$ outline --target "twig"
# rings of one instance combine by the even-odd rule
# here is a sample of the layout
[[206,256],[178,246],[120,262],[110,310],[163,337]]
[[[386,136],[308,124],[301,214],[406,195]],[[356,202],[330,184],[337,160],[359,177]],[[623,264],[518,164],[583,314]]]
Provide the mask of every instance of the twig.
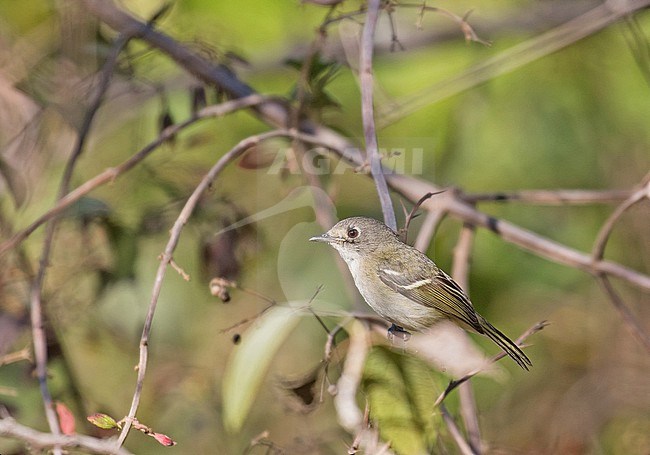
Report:
[[413,246],[420,251],[425,252],[432,240],[438,226],[444,217],[446,212],[442,210],[429,210],[426,214],[425,218],[419,231]]
[[404,46],[401,43],[397,35],[397,27],[395,22],[395,18],[393,16],[393,10],[392,5],[387,8],[387,15],[388,15],[391,32],[391,42],[390,49],[392,53],[397,49],[401,51],[405,50]]
[[474,236],[475,234],[475,228],[472,224],[465,223],[462,228],[456,245],[453,252],[453,258],[451,274],[453,278],[467,294],[469,291],[469,267]]
[[405,225],[403,229],[404,231],[404,242],[406,243],[408,236],[408,232],[412,219],[415,217],[417,212],[424,201],[425,201],[434,195],[439,194],[446,190],[442,190],[435,193],[431,192],[427,193],[418,200],[413,207],[406,217],[405,221]]
[[21,350],[0,356],[0,366],[1,366],[21,361],[25,360],[32,361],[31,350],[28,346]]
[[128,450],[121,448],[115,449],[115,439],[101,439],[77,434],[73,435],[58,435],[40,432],[26,426],[20,424],[12,418],[4,415],[0,420],[0,436],[16,439],[28,444],[33,448],[51,448],[55,447],[76,448],[83,449],[88,452],[97,454],[128,455],[132,454]]
[[[451,381],[445,391],[439,395],[434,404],[434,407],[439,405],[449,394],[451,392],[460,385],[482,371],[488,366],[507,356],[507,354],[503,351],[492,357],[487,364],[468,373],[464,376],[456,380]],[[523,342],[530,336],[541,330],[549,324],[547,321],[542,321],[537,323],[524,332],[515,342],[518,346],[523,347]]]
[[615,225],[624,213],[631,207],[642,200],[646,198],[650,199],[650,172],[644,178],[640,186],[640,188],[635,191],[621,204],[615,210],[605,222],[598,234],[592,250],[592,256],[595,262],[603,258],[606,244]]
[[219,159],[197,186],[182,209],[170,232],[170,238],[162,255],[154,283],[151,299],[146,316],[140,341],[140,354],[137,369],[138,375],[130,409],[125,421],[124,426],[116,444],[120,448],[127,436],[138,409],[148,361],[148,345],[153,319],[167,268],[171,261],[173,253],[178,243],[183,228],[189,219],[204,192],[208,189],[216,177],[225,167],[251,147],[267,139],[282,136],[290,136],[289,132],[285,130],[275,130],[269,132],[249,137],[243,140]]
[[191,278],[189,274],[183,270],[183,268],[176,263],[173,259],[170,259],[170,266],[186,281],[190,281]]
[[381,205],[385,224],[393,230],[398,230],[394,211],[384,173],[384,169],[381,164],[381,157],[379,153],[375,125],[373,101],[373,91],[374,85],[372,63],[375,30],[382,0],[368,0],[366,20],[363,28],[359,61],[359,77],[361,89],[362,116],[367,159],[370,164],[371,173],[374,181]]
[[441,405],[441,413],[444,421],[448,428],[453,439],[456,443],[460,450],[463,455],[477,455],[472,449],[470,445],[464,438],[458,426],[444,405]]
[[[616,224],[626,211],[634,205],[644,199],[650,199],[650,173],[644,177],[639,188],[622,203],[615,210],[606,221],[599,232],[592,250],[592,256],[594,261],[598,261],[602,259],[604,255],[606,245]],[[650,353],[650,338],[634,315],[616,291],[607,276],[603,273],[597,273],[596,278],[599,284],[626,325],[631,332]]]
[[356,403],[356,393],[361,380],[364,364],[367,356],[368,348],[367,331],[360,321],[354,320],[348,332],[350,337],[349,346],[342,373],[337,384],[337,394],[334,398],[334,404],[338,417],[339,422],[344,429],[353,433],[357,433],[360,429],[363,419],[363,414],[359,409]]
[[[469,269],[472,247],[475,234],[475,227],[469,224],[464,224],[461,230],[458,241],[453,253],[452,278],[467,292],[469,292]],[[460,406],[461,414],[468,436],[470,446],[475,453],[480,454],[482,446],[478,418],[478,412],[470,380],[459,386]]]
[[540,205],[575,205],[618,202],[626,199],[631,195],[631,190],[523,190],[514,192],[495,192],[491,193],[461,194],[460,198],[466,202],[473,204],[481,202],[517,202]]
[[617,310],[621,318],[632,334],[645,348],[646,350],[650,352],[650,337],[641,326],[638,320],[627,306],[623,300],[618,294],[609,280],[606,275],[601,274],[596,277],[601,287],[610,300],[615,309]]
[[405,8],[417,8],[419,11],[419,24],[421,24],[424,14],[426,11],[438,13],[448,17],[458,24],[463,34],[466,41],[470,41],[477,42],[486,46],[490,46],[492,44],[488,41],[484,40],[479,37],[467,21],[471,10],[462,17],[445,9],[437,7],[427,6],[422,2],[420,3],[399,3],[397,6]]

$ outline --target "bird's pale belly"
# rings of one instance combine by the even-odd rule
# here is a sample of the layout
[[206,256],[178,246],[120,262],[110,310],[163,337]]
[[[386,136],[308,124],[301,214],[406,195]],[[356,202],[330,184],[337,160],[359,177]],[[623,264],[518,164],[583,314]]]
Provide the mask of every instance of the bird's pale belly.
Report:
[[[432,308],[422,305],[394,292],[390,293],[375,289],[360,291],[360,293],[366,302],[376,313],[390,322],[402,327],[407,330],[412,331],[421,331],[433,325],[444,318],[444,315]],[[387,299],[387,294],[392,296]]]

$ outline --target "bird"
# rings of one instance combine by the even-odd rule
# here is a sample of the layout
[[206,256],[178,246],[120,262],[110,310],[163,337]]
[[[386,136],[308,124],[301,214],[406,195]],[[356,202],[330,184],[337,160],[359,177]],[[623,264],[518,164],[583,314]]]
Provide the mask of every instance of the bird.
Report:
[[319,236],[311,237],[310,241],[326,243],[333,247],[347,264],[356,286],[367,304],[380,316],[390,322],[389,337],[396,333],[408,336],[413,331],[420,332],[443,320],[449,320],[466,330],[486,336],[496,344],[523,369],[528,370],[532,363],[517,344],[495,327],[476,311],[470,299],[462,288],[431,259],[415,248],[401,241],[397,233],[380,221],[372,218],[358,216],[341,220],[325,233]]

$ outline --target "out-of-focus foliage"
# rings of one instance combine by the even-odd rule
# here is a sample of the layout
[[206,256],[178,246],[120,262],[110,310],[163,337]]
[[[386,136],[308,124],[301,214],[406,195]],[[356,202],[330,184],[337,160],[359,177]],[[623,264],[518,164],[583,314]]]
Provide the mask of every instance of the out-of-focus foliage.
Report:
[[379,428],[381,437],[385,440],[391,442],[391,448],[397,452],[414,454],[431,453],[435,445],[441,426],[440,411],[432,406],[441,391],[439,373],[433,372],[431,368],[415,357],[402,354],[377,346],[368,354],[363,377],[363,385],[371,412],[371,418]]
[[[210,274],[221,273],[277,302],[308,301],[321,283],[326,286],[311,305],[331,330],[346,310],[364,308],[329,249],[306,241],[318,232],[312,198],[296,200],[292,191],[307,184],[292,160],[299,155],[285,142],[259,145],[273,150],[270,160],[252,153],[242,165],[230,165],[204,196],[184,231],[173,259],[192,279],[188,282],[172,269],[167,272],[150,339],[150,362],[138,419],[176,441],[182,453],[241,453],[266,430],[272,448],[291,453],[343,453],[354,438],[339,427],[327,386],[339,378],[346,337],[341,333],[329,370],[314,382],[316,405],[295,407],[282,384],[320,367],[327,332],[305,311],[294,329],[277,327],[277,334],[255,317],[269,302],[235,288],[227,305],[209,293]],[[629,23],[620,22],[535,62],[415,112],[379,131],[379,143],[399,171],[471,192],[529,189],[626,189],[638,183],[650,167],[650,94],[647,71],[634,57]],[[483,439],[491,449],[544,453],[647,453],[650,424],[649,355],[634,340],[591,278],[579,271],[542,260],[480,229],[474,242],[469,290],[478,310],[513,338],[538,320],[548,319],[552,325],[531,340],[532,371],[525,374],[504,361],[502,380],[474,379]],[[171,227],[187,197],[216,160],[241,139],[269,128],[248,112],[195,123],[115,182],[97,189],[61,217],[44,288],[50,348],[49,378],[52,395],[75,413],[77,432],[97,434],[84,417],[101,412],[119,419],[127,413],[133,392],[140,334],[158,264]],[[117,35],[89,15],[78,1],[0,0],[0,231],[4,240],[52,207],[64,167],[98,84],[98,73]],[[213,61],[223,63],[262,94],[283,96],[296,105],[301,65],[312,39],[329,9],[300,2],[186,0],[174,3],[155,26]],[[473,9],[469,21],[492,46],[464,42],[460,29],[445,16],[428,12],[420,24],[418,8],[395,8],[393,18],[403,51],[389,53],[391,30],[387,17],[380,19],[374,71],[378,111],[390,109],[391,103],[445,80],[551,27],[553,14],[530,14],[541,2],[503,0],[432,3],[462,15]],[[164,124],[189,118],[197,105],[222,101],[223,93],[202,85],[167,58],[134,39],[123,53],[72,179],[73,188],[131,156],[155,138]],[[417,360],[382,347],[371,351],[359,405],[376,407],[380,433],[402,454],[426,450],[439,443],[453,454],[455,447],[426,402],[436,397],[442,381]],[[362,129],[353,50],[361,16],[328,27],[325,45],[307,82],[306,113],[360,143]],[[28,283],[38,265],[43,236],[42,227],[16,250],[0,259],[0,356],[29,346]],[[480,205],[480,209],[586,252],[613,206],[538,206],[505,203]],[[373,181],[334,160],[316,162],[336,216],[381,216]],[[28,361],[0,366],[0,401],[20,423],[46,430],[40,395]],[[646,200],[624,216],[607,246],[606,257],[649,273],[650,213]],[[451,220],[443,222],[427,253],[448,271],[459,225]],[[643,327],[650,327],[648,294],[616,284]],[[161,453],[160,445],[134,431],[126,446],[137,454]],[[145,20],[161,8],[160,1],[121,1],[123,6]],[[643,48],[650,33],[650,17],[646,11],[634,16]],[[263,212],[268,215],[223,237],[215,234],[237,221]],[[223,375],[230,362],[239,362],[249,381]],[[2,440],[1,454],[21,453],[20,443]],[[547,2],[555,12],[586,3],[558,1]],[[355,11],[362,2],[347,0],[336,11]],[[252,321],[237,328],[241,343],[226,328],[252,317]],[[266,345],[246,345],[264,328]],[[409,238],[414,239],[423,217],[415,218]],[[385,407],[388,390],[396,400],[393,411]],[[224,397],[222,390],[251,395]],[[250,358],[241,357],[242,348],[254,350]],[[251,448],[251,453],[263,453],[269,445]]]

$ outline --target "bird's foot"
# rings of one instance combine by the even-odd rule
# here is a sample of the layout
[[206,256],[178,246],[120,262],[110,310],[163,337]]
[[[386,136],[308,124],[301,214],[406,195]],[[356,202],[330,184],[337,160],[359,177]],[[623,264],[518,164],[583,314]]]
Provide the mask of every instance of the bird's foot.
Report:
[[391,343],[396,335],[402,339],[405,342],[409,340],[412,334],[406,330],[402,327],[392,323],[390,328],[388,330],[387,336]]

